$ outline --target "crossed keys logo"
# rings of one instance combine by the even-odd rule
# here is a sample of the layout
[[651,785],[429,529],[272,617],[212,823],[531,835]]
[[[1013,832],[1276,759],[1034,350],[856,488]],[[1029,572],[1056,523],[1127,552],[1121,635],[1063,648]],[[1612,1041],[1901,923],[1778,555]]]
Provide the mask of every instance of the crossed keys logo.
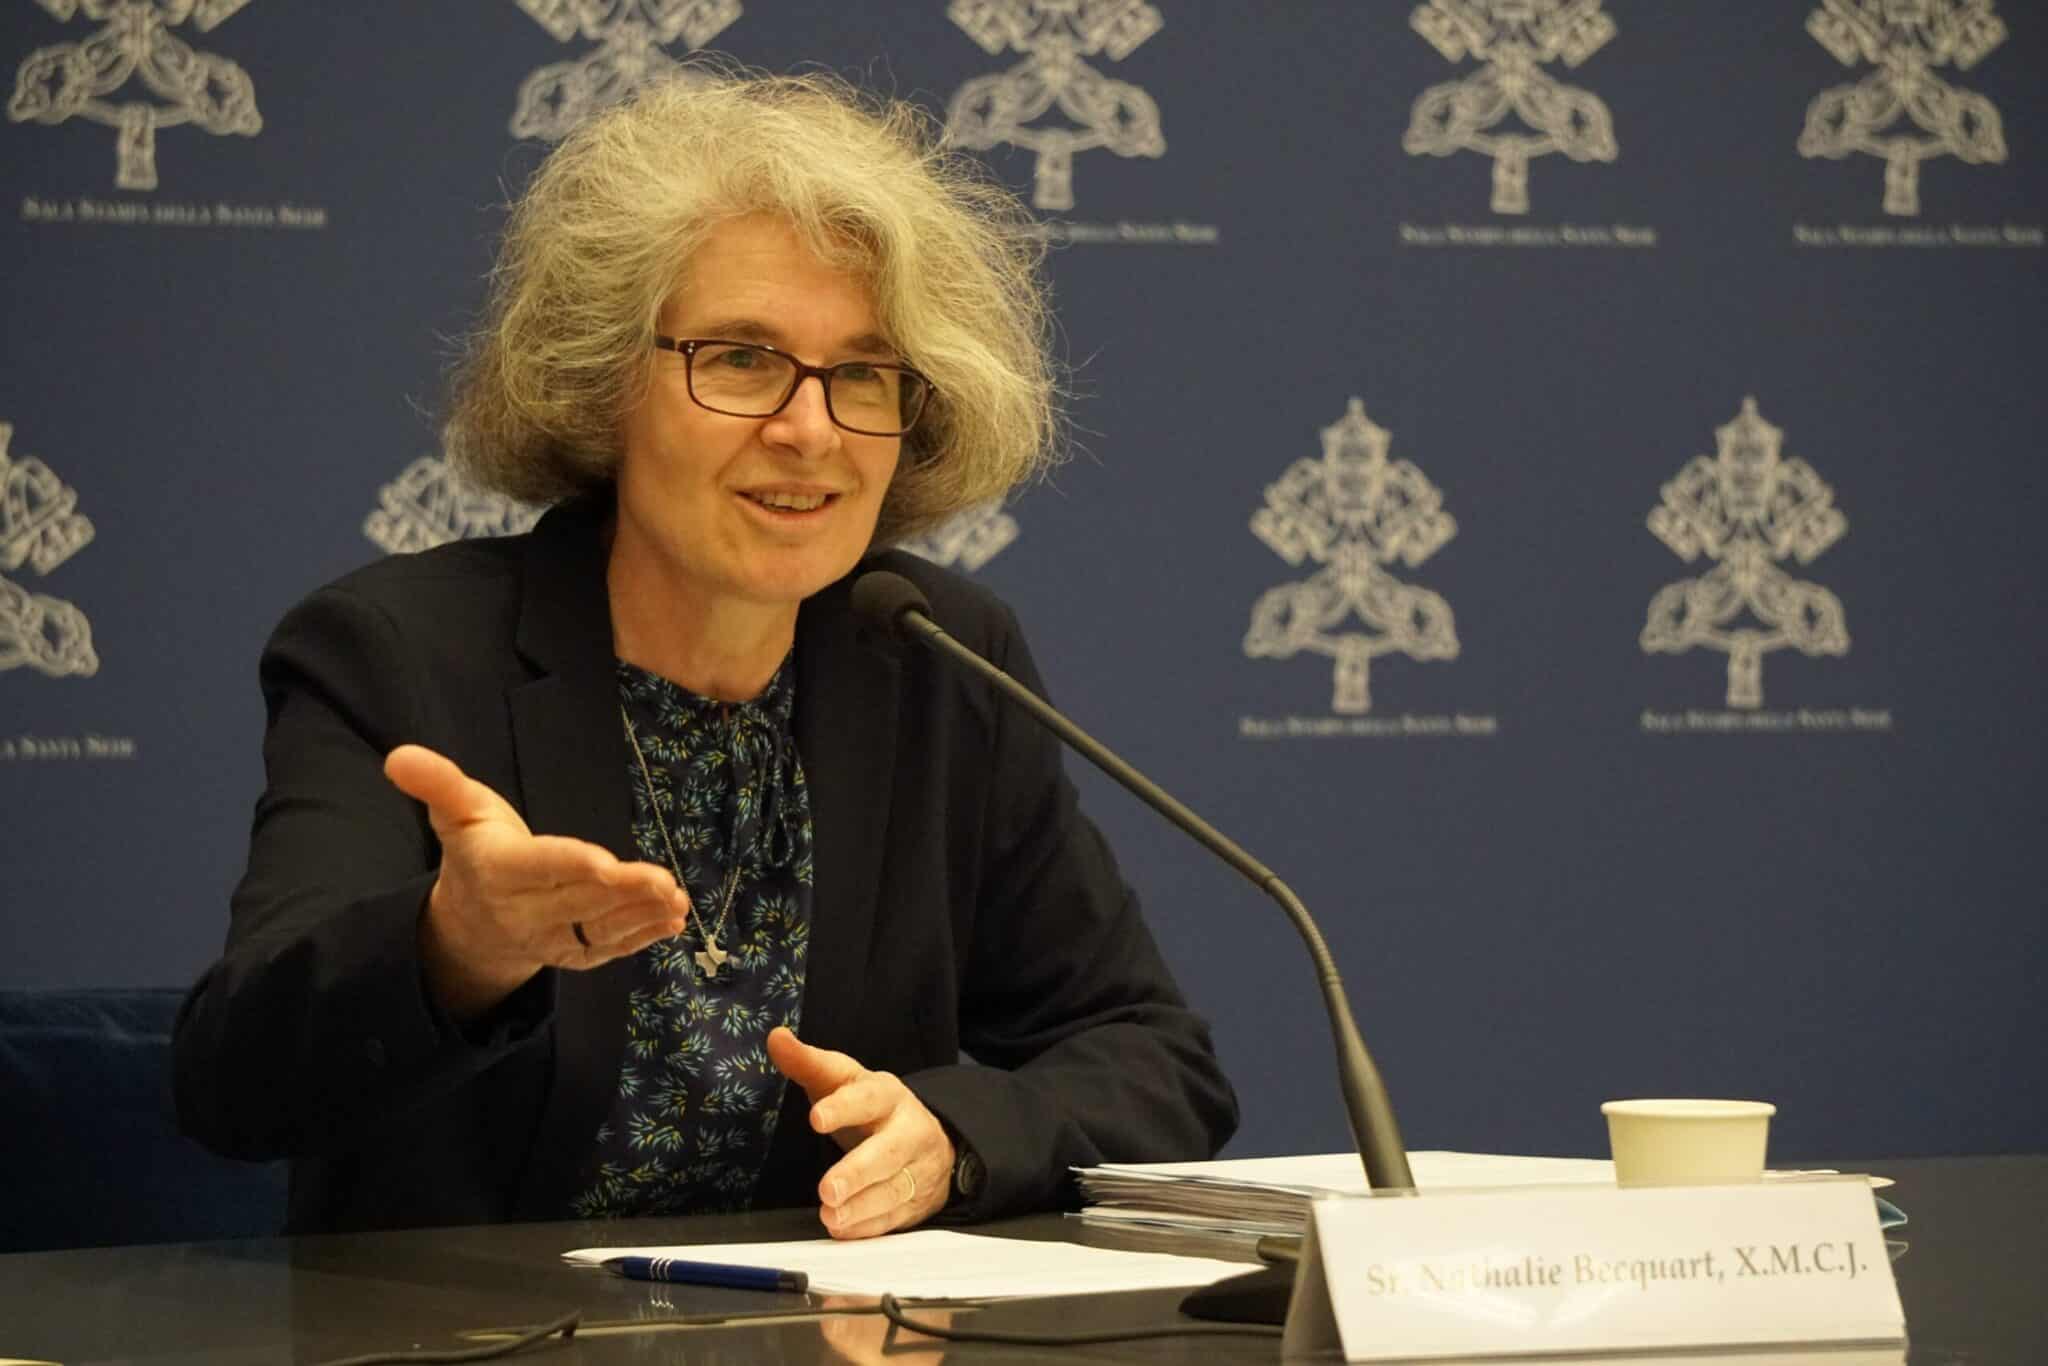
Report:
[[[1761,666],[1765,653],[1791,645],[1810,657],[1846,655],[1850,645],[1843,606],[1833,592],[1788,576],[1776,563],[1790,556],[1808,564],[1847,532],[1846,518],[1834,507],[1832,490],[1803,460],[1782,458],[1783,432],[1760,417],[1754,398],[1745,398],[1739,416],[1717,430],[1718,455],[1696,457],[1662,489],[1662,503],[1648,515],[1648,528],[1686,562],[1703,555],[1719,563],[1706,574],[1666,586],[1652,599],[1640,640],[1644,652],[1679,653],[1698,646],[1728,653],[1727,706],[1752,709],[1763,705]],[[1757,625],[1736,624],[1746,613]]]
[[[1138,86],[1108,78],[1081,59],[1101,54],[1120,61],[1164,26],[1158,9],[1143,0],[950,0],[947,16],[992,56],[1014,48],[1026,59],[1006,72],[970,79],[954,94],[947,116],[948,137],[957,145],[981,152],[1003,143],[1036,152],[1033,205],[1041,209],[1073,209],[1073,160],[1076,153],[1102,147],[1123,158],[1162,156],[1166,148],[1156,103]],[[1055,108],[1072,123],[1028,127]]]
[[[33,457],[11,458],[8,453],[13,425],[0,421],[0,571],[13,572],[26,564],[39,576],[50,572],[94,539],[92,524],[76,511],[77,497],[42,460]],[[89,621],[77,607],[60,599],[27,591],[5,577],[0,577],[0,672],[25,665],[51,677],[90,676],[98,670]]]
[[650,81],[674,74],[680,64],[662,49],[681,39],[692,51],[703,47],[742,15],[742,0],[517,0],[517,4],[561,43],[579,37],[599,43],[598,49],[577,59],[536,68],[521,85],[510,127],[513,136],[558,141],[586,116],[616,102]]
[[[80,14],[103,27],[83,40],[39,49],[21,63],[7,111],[10,121],[56,125],[77,116],[116,128],[116,186],[128,190],[157,189],[156,134],[159,129],[190,123],[212,134],[253,136],[263,128],[249,75],[231,60],[198,52],[168,31],[189,18],[198,30],[207,32],[248,4],[250,0],[36,0],[46,11],[65,23]],[[108,98],[134,79],[165,103],[136,100],[117,102]]]
[[[1443,510],[1441,494],[1413,463],[1387,460],[1391,434],[1367,419],[1360,398],[1353,397],[1343,418],[1322,430],[1323,458],[1298,460],[1265,491],[1265,505],[1251,519],[1251,531],[1292,566],[1308,558],[1325,567],[1307,580],[1270,589],[1255,603],[1243,648],[1247,657],[1286,659],[1306,649],[1335,660],[1334,712],[1357,714],[1370,710],[1369,669],[1374,656],[1398,651],[1418,660],[1457,658],[1459,651],[1452,610],[1439,594],[1398,581],[1381,567],[1399,560],[1413,568],[1455,536],[1456,522]],[[1371,631],[1339,630],[1353,614]]]
[[[1528,173],[1530,160],[1556,151],[1577,162],[1613,162],[1619,155],[1611,115],[1603,101],[1589,92],[1561,84],[1540,68],[1559,59],[1574,69],[1613,38],[1617,28],[1596,0],[1430,0],[1413,11],[1410,25],[1452,63],[1471,57],[1483,64],[1472,76],[1428,88],[1415,102],[1402,146],[1409,155],[1447,156],[1466,150],[1493,158],[1492,212],[1519,215],[1529,212]],[[1500,130],[1512,114],[1521,126]]]
[[543,510],[516,502],[502,494],[476,488],[456,472],[445,458],[429,455],[414,460],[395,480],[379,489],[379,506],[366,517],[363,530],[368,539],[392,555],[419,551],[460,539],[518,534],[532,528]]
[[[1984,96],[1951,87],[1934,70],[1947,64],[1966,71],[2003,42],[2008,31],[1987,0],[1825,0],[1808,18],[1807,31],[1846,67],[1864,60],[1878,69],[1861,81],[1823,91],[1809,106],[1797,149],[1803,157],[1841,159],[1858,152],[1885,160],[1883,211],[1888,214],[1912,217],[1920,212],[1918,175],[1921,162],[1948,153],[1969,164],[2003,163],[2008,155],[1999,111]],[[1904,122],[1912,131],[1889,132]]]

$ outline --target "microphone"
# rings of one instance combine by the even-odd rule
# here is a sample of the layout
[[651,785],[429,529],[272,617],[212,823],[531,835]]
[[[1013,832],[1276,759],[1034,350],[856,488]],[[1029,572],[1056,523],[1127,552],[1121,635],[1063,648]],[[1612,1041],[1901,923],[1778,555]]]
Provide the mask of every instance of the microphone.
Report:
[[[874,570],[863,574],[851,587],[852,608],[864,618],[887,631],[919,641],[951,663],[981,677],[1114,780],[1225,861],[1280,905],[1302,938],[1313,961],[1330,1022],[1347,1117],[1370,1185],[1376,1190],[1413,1193],[1414,1182],[1388,1093],[1357,1029],[1334,961],[1308,910],[1278,876],[1015,679],[956,640],[933,620],[925,593],[907,579],[890,571]],[[1246,1317],[1269,1322],[1284,1321],[1286,1299],[1273,1297],[1291,1286],[1292,1268],[1282,1266],[1226,1281],[1190,1297],[1182,1308],[1201,1317]],[[1248,1285],[1231,1294],[1225,1288],[1257,1278],[1266,1284],[1256,1304],[1247,1303]]]

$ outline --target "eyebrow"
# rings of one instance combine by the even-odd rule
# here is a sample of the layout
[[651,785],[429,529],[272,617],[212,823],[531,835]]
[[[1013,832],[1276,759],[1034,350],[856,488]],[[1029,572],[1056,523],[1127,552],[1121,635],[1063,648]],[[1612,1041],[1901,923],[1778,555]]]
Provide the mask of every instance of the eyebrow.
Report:
[[[696,334],[707,338],[759,343],[790,351],[785,334],[771,324],[749,317],[737,317],[709,322]],[[897,356],[899,350],[878,333],[868,332],[849,338],[833,349],[839,353],[879,356]]]

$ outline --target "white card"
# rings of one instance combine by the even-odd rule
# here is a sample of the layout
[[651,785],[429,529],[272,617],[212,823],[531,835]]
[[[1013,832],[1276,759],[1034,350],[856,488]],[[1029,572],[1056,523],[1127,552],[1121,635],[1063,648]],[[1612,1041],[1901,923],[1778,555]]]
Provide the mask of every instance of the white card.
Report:
[[1904,1317],[1867,1182],[1854,1177],[1763,1185],[1647,1189],[1557,1188],[1317,1201],[1284,1344],[1290,1356],[1342,1345],[1348,1361],[1818,1344],[1882,1346],[1904,1342]]

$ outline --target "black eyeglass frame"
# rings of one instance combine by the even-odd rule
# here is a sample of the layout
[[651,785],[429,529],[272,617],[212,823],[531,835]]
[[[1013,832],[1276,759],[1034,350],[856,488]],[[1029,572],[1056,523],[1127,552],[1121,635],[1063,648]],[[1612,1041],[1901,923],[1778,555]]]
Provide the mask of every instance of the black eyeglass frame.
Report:
[[[906,436],[916,426],[937,390],[931,380],[915,368],[897,363],[874,361],[849,361],[827,366],[811,366],[783,349],[761,343],[718,338],[679,339],[658,334],[653,339],[654,348],[679,352],[685,359],[686,388],[692,401],[709,411],[744,418],[766,418],[783,412],[804,381],[815,375],[821,383],[829,419],[843,430],[856,434],[874,436]],[[787,362],[795,369],[791,384],[779,400],[767,412],[745,413],[719,407],[702,399],[694,390],[694,358],[699,347],[728,346],[766,353]],[[897,431],[878,431],[854,426],[839,418],[832,403],[831,386],[835,372],[850,367],[894,371],[914,378],[921,387],[917,408]]]

